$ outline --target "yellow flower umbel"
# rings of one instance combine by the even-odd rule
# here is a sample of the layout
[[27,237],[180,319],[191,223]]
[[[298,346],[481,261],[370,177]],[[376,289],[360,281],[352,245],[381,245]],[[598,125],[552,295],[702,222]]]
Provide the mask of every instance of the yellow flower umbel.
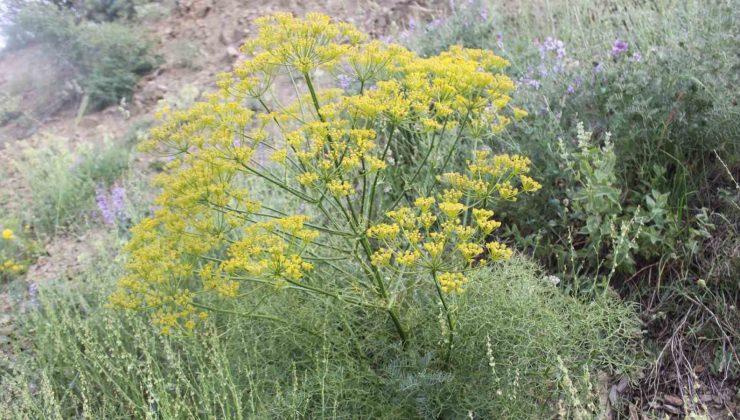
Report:
[[[257,36],[242,47],[248,58],[217,78],[218,92],[187,109],[161,111],[162,123],[153,130],[143,149],[168,155],[165,171],[155,181],[162,191],[156,200],[157,211],[134,227],[127,247],[128,269],[109,301],[116,307],[147,311],[162,333],[189,332],[205,320],[204,311],[220,310],[258,315],[259,304],[249,297],[268,291],[296,290],[382,311],[390,317],[402,341],[408,336],[401,315],[413,302],[406,288],[423,288],[422,292],[437,293],[447,309],[447,299],[461,293],[472,272],[483,266],[490,252],[485,239],[499,226],[484,198],[496,194],[514,199],[519,190],[534,191],[537,182],[528,178],[517,179],[528,171],[529,160],[518,156],[492,156],[479,152],[465,173],[452,173],[442,176],[450,188],[442,190],[431,174],[445,172],[464,153],[524,114],[509,105],[516,85],[503,72],[509,63],[489,51],[453,47],[438,56],[422,58],[401,46],[369,40],[353,26],[313,13],[301,19],[282,13],[257,19]],[[276,206],[261,202],[248,191],[257,181],[268,185],[271,197],[288,198]],[[295,86],[293,97],[285,97],[283,86]],[[251,302],[258,307],[244,310]],[[499,250],[497,259],[507,256]]]
[[5,240],[9,241],[14,239],[14,233],[11,229],[7,229],[7,228],[2,231],[2,238]]

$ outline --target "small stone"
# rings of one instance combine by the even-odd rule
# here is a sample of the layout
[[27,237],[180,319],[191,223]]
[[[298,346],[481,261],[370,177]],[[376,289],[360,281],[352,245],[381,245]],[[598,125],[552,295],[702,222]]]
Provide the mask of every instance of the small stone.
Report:
[[221,31],[218,38],[219,42],[223,45],[227,45],[231,43],[230,40],[224,31]]
[[204,18],[208,15],[211,10],[211,6],[209,5],[207,5],[197,10],[195,14],[197,18]]
[[677,407],[681,407],[683,404],[683,400],[678,396],[670,394],[666,394],[665,396],[664,394],[664,402],[669,405]]
[[236,47],[232,46],[229,46],[226,51],[227,51],[228,56],[232,58],[237,58],[239,55],[239,51]]
[[678,415],[682,412],[676,407],[669,405],[665,405],[661,408],[663,408],[663,410],[671,414]]

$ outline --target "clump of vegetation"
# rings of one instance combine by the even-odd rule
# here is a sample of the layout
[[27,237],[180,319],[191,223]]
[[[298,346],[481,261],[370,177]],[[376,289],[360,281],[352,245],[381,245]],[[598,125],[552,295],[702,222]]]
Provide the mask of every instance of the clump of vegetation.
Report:
[[[519,88],[513,102],[531,114],[488,144],[494,151],[526,154],[532,161],[532,172],[544,189],[514,206],[499,206],[499,214],[505,226],[501,236],[511,238],[562,278],[564,287],[577,293],[597,294],[615,285],[625,297],[644,302],[650,331],[660,343],[682,341],[686,346],[669,361],[660,351],[654,376],[665,369],[679,373],[681,385],[669,384],[677,394],[692,379],[694,364],[718,366],[702,378],[716,384],[740,381],[740,361],[735,350],[740,342],[734,327],[739,321],[736,309],[740,293],[736,279],[740,248],[736,236],[738,223],[737,164],[740,151],[736,139],[740,133],[737,98],[731,87],[738,83],[740,60],[732,51],[736,42],[736,8],[728,1],[696,2],[661,1],[630,9],[602,3],[549,2],[544,13],[528,9],[530,2],[518,6],[521,17],[474,3],[465,4],[448,19],[429,23],[406,39],[418,50],[429,54],[457,43],[492,49],[513,63],[511,70]],[[717,317],[710,327],[704,320],[707,312]],[[450,24],[456,31],[436,30]],[[699,336],[687,330],[702,331]]]
[[133,144],[126,142],[107,140],[96,146],[87,144],[71,145],[64,138],[41,137],[25,146],[19,158],[14,163],[30,192],[30,202],[23,217],[26,222],[31,225],[38,235],[50,237],[63,230],[84,226],[89,217],[93,206],[97,187],[111,185],[129,166]]
[[[633,310],[609,295],[590,303],[562,294],[530,264],[515,258],[484,271],[468,287],[466,304],[460,307],[457,352],[450,369],[444,369],[433,361],[439,356],[428,346],[437,342],[444,327],[441,309],[431,305],[413,314],[418,333],[405,349],[391,343],[388,327],[357,318],[328,297],[305,295],[265,288],[255,291],[254,299],[263,299],[260,315],[217,313],[202,321],[196,334],[163,337],[142,314],[111,309],[104,305],[116,279],[124,274],[123,259],[103,252],[73,286],[52,283],[40,286],[35,299],[37,307],[17,328],[18,342],[30,347],[12,364],[0,364],[4,374],[0,383],[0,415],[4,418],[85,416],[100,418],[122,413],[135,417],[158,416],[172,418],[215,416],[233,418],[430,418],[489,417],[538,418],[554,411],[555,401],[563,399],[562,406],[571,407],[559,372],[563,367],[581,378],[585,369],[594,377],[594,390],[606,385],[597,383],[595,372],[608,366],[626,375],[634,371],[638,326]],[[595,399],[582,396],[579,403],[604,409]],[[269,317],[284,318],[290,315],[290,324],[272,322]],[[357,314],[372,319],[372,312],[361,308]]]
[[79,20],[76,14],[71,10],[40,2],[29,2],[23,4],[15,13],[13,18],[4,31],[8,34],[9,44],[17,46],[40,42],[49,46],[49,52],[58,56],[64,64],[72,69],[73,77],[89,98],[89,110],[95,110],[110,105],[119,103],[122,98],[130,98],[136,83],[140,77],[153,69],[157,62],[150,52],[150,45],[145,36],[120,23]]
[[36,244],[27,238],[26,232],[20,231],[12,224],[6,221],[0,222],[0,284],[8,282],[24,274],[28,267],[36,251]]

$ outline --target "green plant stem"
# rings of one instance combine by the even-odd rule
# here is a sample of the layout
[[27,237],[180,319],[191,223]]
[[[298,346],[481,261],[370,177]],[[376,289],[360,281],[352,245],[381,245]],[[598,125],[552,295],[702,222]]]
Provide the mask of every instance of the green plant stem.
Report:
[[447,303],[437,277],[436,270],[432,270],[432,274],[438,296],[442,304],[444,309],[449,330],[448,337],[448,345],[447,352],[445,360],[446,366],[450,364],[453,345],[454,335],[454,323]]
[[190,303],[195,307],[215,312],[219,312],[238,316],[250,319],[259,319],[272,321],[278,323],[285,325],[289,327],[294,327],[322,339],[322,337],[320,334],[312,330],[298,325],[292,324],[282,319],[268,315],[260,314],[254,314],[250,313],[246,314],[234,311],[220,309],[206,305],[201,304],[193,302],[194,303]]
[[443,172],[446,168],[452,156],[461,137],[464,128],[468,120],[471,111],[468,111],[460,126],[456,137],[449,151],[439,172]]
[[[407,333],[400,320],[397,310],[392,307],[388,294],[379,272],[376,267],[372,266],[372,277],[375,277],[376,281],[381,297],[388,301],[389,307],[386,309],[389,314],[400,337],[404,347],[405,347],[408,341]],[[368,261],[370,261],[372,254],[372,250],[368,241],[364,234],[364,231],[357,231],[362,228],[349,200],[347,201],[350,215],[340,201],[336,200],[337,204],[350,225],[357,234]],[[312,101],[319,119],[322,123],[326,121],[320,111],[320,105],[312,82],[308,73],[304,73],[304,78],[311,95]],[[374,187],[371,196],[371,205],[374,198]],[[391,139],[389,138],[388,146]]]
[[[366,222],[369,223],[372,218],[373,206],[377,185],[379,178],[380,173],[379,171],[374,174],[374,177],[370,192],[369,201],[367,207],[368,209]],[[385,160],[388,151],[394,134],[395,129],[395,125],[391,125],[387,141],[381,156],[381,160]]]
[[312,100],[314,106],[318,117],[321,122],[326,122],[320,111],[320,107],[316,93],[312,82],[310,77],[307,73],[303,73],[303,75],[310,93]]

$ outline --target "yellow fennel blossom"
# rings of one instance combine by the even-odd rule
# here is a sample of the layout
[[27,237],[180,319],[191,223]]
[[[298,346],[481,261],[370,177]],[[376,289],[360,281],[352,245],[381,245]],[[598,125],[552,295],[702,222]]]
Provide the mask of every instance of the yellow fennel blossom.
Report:
[[443,272],[438,275],[437,278],[440,288],[444,293],[456,293],[460,294],[464,292],[464,286],[468,281],[464,274],[458,272],[454,273]]
[[512,109],[513,115],[515,120],[520,120],[525,117],[528,116],[528,112],[525,110],[517,107],[513,107]]
[[482,232],[487,235],[493,231],[501,226],[501,222],[493,219],[494,213],[493,211],[484,209],[474,209],[473,214],[477,225]]
[[396,222],[404,229],[409,230],[415,228],[415,213],[411,208],[407,207],[402,207],[394,211],[387,212],[385,215],[392,219]]
[[522,189],[526,192],[535,192],[541,189],[541,184],[533,179],[525,175],[521,175],[520,178],[522,185]]
[[454,219],[465,209],[464,205],[460,203],[448,202],[443,202],[439,204],[440,210],[450,219]]
[[386,248],[381,248],[374,252],[371,257],[371,262],[374,266],[379,267],[385,267],[389,265],[391,258],[393,254],[392,251]]
[[286,259],[283,263],[284,267],[284,272],[286,276],[294,280],[298,280],[302,278],[305,273],[313,269],[313,264],[305,261],[298,255],[292,255],[290,259]]
[[413,264],[420,258],[421,254],[418,250],[408,250],[403,252],[396,255],[396,259],[399,264],[402,265],[408,266]]
[[441,254],[444,249],[444,243],[442,242],[426,242],[423,246],[424,248],[429,254],[432,258],[435,258],[441,255]]
[[475,257],[483,252],[483,247],[476,243],[462,243],[458,245],[458,249],[461,253],[467,262],[471,262],[473,259]]
[[497,185],[497,190],[499,195],[502,199],[510,201],[516,201],[519,191],[518,189],[512,186],[509,182],[505,182]]
[[265,59],[265,64],[281,64],[288,65],[303,73],[308,73],[323,65],[332,63],[348,51],[350,45],[359,43],[365,36],[350,25],[342,23],[333,23],[328,16],[315,13],[306,14],[306,20],[298,19],[287,13],[277,13],[256,19],[258,30],[257,37],[247,42],[241,49],[246,52],[253,52],[257,50],[261,50],[269,57]]
[[[515,85],[502,71],[509,63],[489,51],[453,47],[438,56],[423,58],[399,45],[370,41],[353,27],[313,13],[302,20],[283,12],[257,20],[257,36],[242,47],[248,58],[217,79],[218,92],[187,109],[164,111],[162,123],[153,129],[145,147],[170,157],[154,184],[161,189],[154,214],[132,228],[132,237],[126,248],[128,265],[109,303],[122,308],[148,311],[154,324],[165,333],[194,329],[201,316],[194,310],[201,305],[224,309],[245,303],[240,299],[266,284],[282,288],[287,282],[309,294],[318,291],[347,293],[351,303],[372,298],[402,316],[411,300],[391,299],[372,288],[355,291],[354,285],[391,280],[378,278],[376,270],[353,270],[371,264],[399,275],[392,286],[404,294],[420,284],[402,277],[420,273],[442,273],[446,292],[461,292],[466,270],[474,270],[472,259],[486,251],[486,236],[501,224],[477,209],[507,195],[506,188],[532,191],[536,181],[525,178],[529,163],[526,158],[482,152],[473,157],[466,170],[438,178],[447,184],[441,192],[423,168],[437,169],[439,158],[455,152],[467,154],[466,149],[454,150],[454,137],[476,144],[517,119],[517,111],[511,107]],[[262,204],[246,189],[257,179],[268,186],[270,200],[275,197],[281,205]],[[322,215],[311,221],[288,210],[294,204],[302,213]],[[295,86],[295,94],[288,98],[281,86]],[[330,260],[346,260],[352,271]],[[347,273],[356,272],[368,278],[347,278]],[[417,199],[416,186],[427,195]],[[398,185],[398,178],[410,185]]]
[[5,240],[9,241],[14,239],[14,233],[11,229],[7,229],[7,228],[2,231],[2,238]]
[[354,190],[352,186],[349,182],[345,181],[337,180],[336,179],[331,181],[327,184],[327,187],[331,193],[338,197],[345,197],[351,194]]
[[494,262],[509,259],[514,253],[507,247],[505,245],[498,242],[491,242],[486,245],[486,247],[489,253],[489,259]]
[[397,224],[378,224],[371,227],[367,230],[367,235],[369,237],[381,240],[390,240],[394,239],[399,235],[400,231],[400,226]]
[[306,172],[296,176],[296,180],[301,184],[305,186],[310,186],[314,184],[318,181],[319,177],[317,173],[313,172]]
[[415,206],[423,212],[425,212],[429,211],[431,207],[436,201],[433,197],[419,197],[414,201]]

